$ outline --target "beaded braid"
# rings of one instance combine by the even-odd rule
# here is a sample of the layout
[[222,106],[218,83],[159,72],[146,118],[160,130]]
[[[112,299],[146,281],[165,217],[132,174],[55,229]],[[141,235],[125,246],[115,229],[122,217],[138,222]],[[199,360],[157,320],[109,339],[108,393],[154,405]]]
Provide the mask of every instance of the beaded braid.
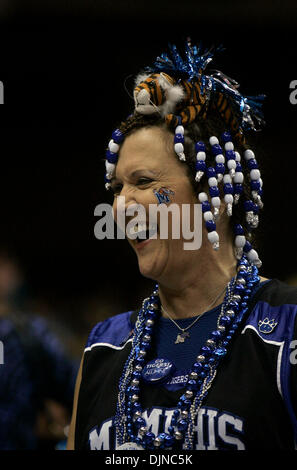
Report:
[[[258,214],[263,205],[261,198],[263,185],[254,152],[249,149],[247,144],[238,143],[238,150],[235,150],[230,133],[225,131],[221,136],[221,146],[218,138],[213,135],[206,141],[206,136],[212,133],[218,134],[223,127],[214,113],[208,117],[207,123],[198,121],[185,128],[180,124],[174,130],[167,127],[159,116],[144,116],[137,114],[129,116],[112,134],[106,154],[106,188],[109,189],[110,184],[109,180],[115,168],[118,157],[120,146],[126,136],[143,127],[157,126],[165,129],[174,134],[174,149],[180,160],[187,165],[188,175],[201,205],[209,240],[215,250],[219,250],[219,236],[216,230],[216,222],[221,204],[222,195],[227,208],[227,213],[233,223],[235,239],[235,251],[238,258],[243,252],[242,239],[237,238],[238,235],[245,235],[245,252],[259,268],[261,264],[257,252],[253,249],[251,244],[253,231],[258,226],[259,218]],[[206,180],[208,185],[208,196],[205,189]],[[183,153],[185,159],[181,159],[179,153]],[[245,171],[250,180],[244,177]],[[178,143],[183,146],[176,147]]]

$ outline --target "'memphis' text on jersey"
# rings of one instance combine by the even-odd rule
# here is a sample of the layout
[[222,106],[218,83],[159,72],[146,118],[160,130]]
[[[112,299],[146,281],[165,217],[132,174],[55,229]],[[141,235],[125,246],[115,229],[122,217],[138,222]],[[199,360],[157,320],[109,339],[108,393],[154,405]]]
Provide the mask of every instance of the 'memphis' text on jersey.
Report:
[[[201,407],[196,418],[194,440],[194,449],[199,450],[218,450],[222,449],[239,450],[245,450],[245,445],[241,439],[244,433],[243,424],[243,419],[228,412],[208,407]],[[115,448],[115,431],[113,425],[113,419],[111,418],[103,423],[101,427],[95,426],[89,433],[89,445],[91,450],[109,450]],[[145,410],[142,415],[146,421],[150,431],[156,435],[162,432],[167,432],[175,408],[171,409],[158,407],[155,407],[149,410]]]

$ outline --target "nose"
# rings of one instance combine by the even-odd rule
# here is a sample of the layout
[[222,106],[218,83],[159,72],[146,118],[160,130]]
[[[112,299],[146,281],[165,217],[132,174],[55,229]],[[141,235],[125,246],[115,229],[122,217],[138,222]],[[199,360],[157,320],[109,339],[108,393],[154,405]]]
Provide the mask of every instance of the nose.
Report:
[[142,214],[145,210],[142,206],[137,199],[137,192],[127,185],[124,185],[120,193],[114,200],[113,206],[114,218],[116,222],[124,232],[126,226],[129,221],[137,215]]

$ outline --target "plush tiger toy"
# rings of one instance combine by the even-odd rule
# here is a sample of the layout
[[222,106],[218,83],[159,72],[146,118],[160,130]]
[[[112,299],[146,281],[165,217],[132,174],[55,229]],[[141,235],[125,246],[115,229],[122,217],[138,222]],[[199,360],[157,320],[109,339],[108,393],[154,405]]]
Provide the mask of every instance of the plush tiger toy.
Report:
[[[148,75],[140,74],[136,77],[134,91],[135,111],[141,114],[149,114],[158,113],[162,116],[169,127],[175,127],[180,123],[183,125],[189,124],[195,120],[199,114],[203,120],[206,115],[210,103],[208,92],[205,88],[202,92],[201,82],[198,78],[194,81],[184,80],[177,81],[166,73],[162,72]],[[243,142],[243,135],[239,125],[239,121],[232,108],[227,97],[223,93],[218,91],[211,103],[219,112],[227,127],[234,132],[234,137]]]

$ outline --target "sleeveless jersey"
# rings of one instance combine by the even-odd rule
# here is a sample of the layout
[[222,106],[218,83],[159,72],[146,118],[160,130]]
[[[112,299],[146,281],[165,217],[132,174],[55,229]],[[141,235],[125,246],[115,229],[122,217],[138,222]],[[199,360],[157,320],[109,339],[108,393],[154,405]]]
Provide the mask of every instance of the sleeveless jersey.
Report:
[[[276,279],[263,283],[253,297],[245,319],[233,338],[226,355],[219,365],[216,376],[195,420],[194,450],[241,450],[270,449],[289,450],[295,448],[297,438],[297,288],[289,286]],[[75,436],[75,450],[115,450],[115,439],[114,418],[116,410],[119,381],[126,361],[131,350],[133,329],[138,313],[131,311],[117,315],[97,324],[90,333],[84,354],[82,377],[78,400]],[[184,393],[187,374],[186,369],[178,386],[140,384],[140,400],[147,426],[155,435],[168,430],[172,415],[180,396]],[[152,347],[151,358],[156,358]]]

